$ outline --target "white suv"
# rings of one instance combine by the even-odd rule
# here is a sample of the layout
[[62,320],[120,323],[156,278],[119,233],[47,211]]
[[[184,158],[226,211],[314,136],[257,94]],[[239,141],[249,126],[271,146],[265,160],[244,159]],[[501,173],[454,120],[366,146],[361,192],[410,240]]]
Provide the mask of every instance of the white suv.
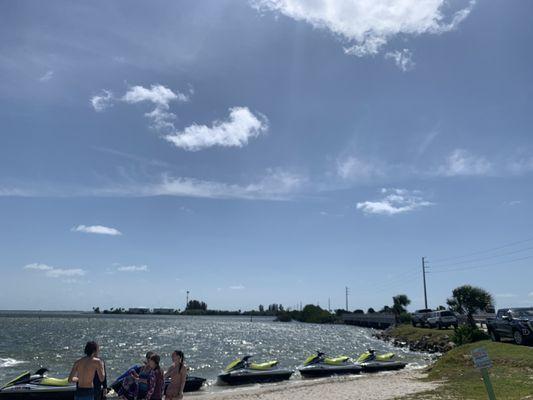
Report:
[[437,329],[447,328],[451,326],[457,329],[458,324],[458,320],[456,316],[452,311],[448,311],[444,310],[445,311],[438,311],[432,312],[429,316],[426,321],[427,325],[432,328],[439,328]]

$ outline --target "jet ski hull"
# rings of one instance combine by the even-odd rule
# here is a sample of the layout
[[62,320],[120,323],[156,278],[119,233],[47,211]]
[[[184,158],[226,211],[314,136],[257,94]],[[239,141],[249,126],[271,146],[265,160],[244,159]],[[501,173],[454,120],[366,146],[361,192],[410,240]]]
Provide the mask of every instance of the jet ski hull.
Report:
[[259,383],[270,383],[279,382],[290,379],[294,371],[281,369],[265,371],[259,371],[246,369],[220,374],[218,377],[218,384],[225,385],[241,385]]
[[74,400],[74,397],[76,386],[58,387],[45,386],[36,384],[22,384],[8,387],[0,390],[0,399],[25,400]]
[[336,365],[317,364],[313,364],[300,368],[299,370],[302,377],[310,378],[319,377],[323,377],[335,375],[343,375],[358,374],[362,372],[362,367],[356,364]]
[[387,371],[400,370],[406,367],[407,363],[398,361],[370,361],[372,362],[362,363],[361,365],[363,372],[370,373],[374,372]]

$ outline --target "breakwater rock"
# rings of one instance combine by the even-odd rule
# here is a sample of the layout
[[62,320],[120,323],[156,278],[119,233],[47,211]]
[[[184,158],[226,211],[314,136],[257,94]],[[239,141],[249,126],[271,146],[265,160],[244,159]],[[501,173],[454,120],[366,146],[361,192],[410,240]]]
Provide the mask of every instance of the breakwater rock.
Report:
[[405,327],[407,326],[393,326],[383,331],[374,333],[373,336],[381,340],[387,341],[397,347],[407,347],[412,351],[416,351],[432,353],[444,353],[452,349],[456,346],[451,340],[451,334],[449,334],[444,331],[437,331],[428,329]]

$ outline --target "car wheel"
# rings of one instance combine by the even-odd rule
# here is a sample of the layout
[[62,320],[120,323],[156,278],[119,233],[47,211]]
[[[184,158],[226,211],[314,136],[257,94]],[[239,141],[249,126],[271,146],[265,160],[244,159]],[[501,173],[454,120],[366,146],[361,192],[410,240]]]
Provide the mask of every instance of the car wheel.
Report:
[[453,327],[455,330],[458,329],[458,324],[454,324]]
[[490,334],[491,340],[494,342],[499,342],[500,340],[500,336],[493,331],[491,329]]
[[523,336],[521,332],[517,330],[517,331],[514,332],[513,336],[514,340],[517,345],[522,345],[524,342]]
[[416,324],[413,320],[412,325],[414,327],[416,327]]

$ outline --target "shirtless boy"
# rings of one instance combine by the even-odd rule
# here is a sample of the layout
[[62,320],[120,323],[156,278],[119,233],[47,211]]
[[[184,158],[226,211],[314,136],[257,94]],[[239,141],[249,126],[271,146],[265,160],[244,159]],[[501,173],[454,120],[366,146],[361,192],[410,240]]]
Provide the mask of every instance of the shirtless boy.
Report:
[[99,348],[97,343],[93,341],[86,343],[84,351],[86,356],[76,361],[74,364],[68,379],[71,383],[75,382],[77,386],[75,397],[76,400],[94,400],[95,396],[95,390],[93,386],[93,382],[96,373],[100,381],[104,381],[105,376],[104,363],[98,357]]

